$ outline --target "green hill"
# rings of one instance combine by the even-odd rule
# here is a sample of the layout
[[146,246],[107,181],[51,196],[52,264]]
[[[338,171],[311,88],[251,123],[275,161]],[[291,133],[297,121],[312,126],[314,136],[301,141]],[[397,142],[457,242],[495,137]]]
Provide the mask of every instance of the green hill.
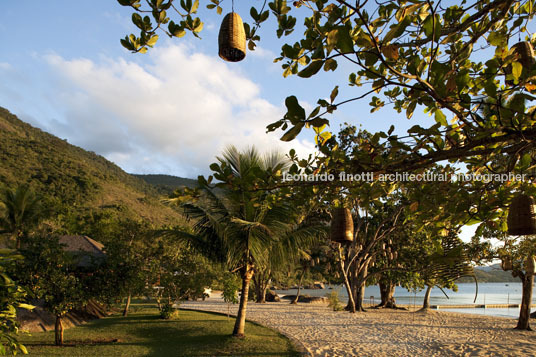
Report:
[[161,194],[168,195],[176,190],[176,189],[186,187],[193,188],[197,187],[197,180],[187,178],[183,178],[175,176],[158,174],[148,174],[144,175],[140,174],[133,174],[133,176],[137,177],[143,180],[149,184],[154,186]]
[[[520,278],[515,278],[512,276],[510,271],[504,271],[500,268],[500,264],[494,264],[494,265],[483,267],[478,267],[474,268],[476,277],[478,281],[483,283],[488,282],[520,282]],[[473,278],[469,277],[463,277],[457,280],[457,282],[461,283],[470,282],[474,282]]]
[[182,218],[177,212],[161,203],[158,191],[141,179],[124,172],[121,168],[95,153],[84,150],[28,124],[22,121],[5,109],[0,107],[0,186],[15,187],[23,183],[28,183],[34,191],[42,196],[48,209],[58,216],[70,212],[81,213],[105,208],[114,210],[125,216],[145,219],[157,224],[176,224],[182,222]]

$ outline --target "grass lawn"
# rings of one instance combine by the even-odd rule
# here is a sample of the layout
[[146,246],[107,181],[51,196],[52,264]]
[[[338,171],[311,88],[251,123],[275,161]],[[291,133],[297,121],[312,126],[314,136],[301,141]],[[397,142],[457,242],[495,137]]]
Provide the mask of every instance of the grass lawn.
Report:
[[246,324],[246,336],[243,340],[230,337],[235,319],[220,315],[190,311],[180,311],[180,318],[173,320],[160,320],[156,306],[137,304],[132,309],[128,317],[114,316],[92,321],[86,324],[65,330],[64,335],[65,347],[54,347],[54,332],[33,333],[29,335],[20,335],[20,341],[24,343],[33,356],[144,356],[156,356],[160,357],[175,356],[299,356],[287,338],[273,330],[250,323]]

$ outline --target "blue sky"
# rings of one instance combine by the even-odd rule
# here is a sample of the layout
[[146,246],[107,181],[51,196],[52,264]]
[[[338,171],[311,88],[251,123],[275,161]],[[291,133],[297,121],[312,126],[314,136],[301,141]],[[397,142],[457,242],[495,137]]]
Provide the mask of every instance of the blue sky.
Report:
[[[18,0],[0,2],[0,104],[24,120],[85,149],[101,154],[130,173],[158,173],[189,177],[210,173],[208,166],[227,144],[234,144],[239,147],[255,144],[262,150],[278,149],[287,152],[291,147],[303,155],[314,149],[312,132],[307,130],[291,143],[280,143],[281,132],[266,134],[265,126],[279,119],[284,115],[284,99],[294,93],[307,108],[312,108],[318,98],[327,97],[335,85],[340,85],[340,99],[351,98],[367,88],[350,88],[345,84],[352,67],[341,61],[336,72],[322,73],[311,79],[283,78],[280,64],[272,63],[284,42],[275,37],[275,24],[271,21],[260,29],[261,40],[258,50],[248,54],[244,62],[226,63],[217,56],[217,33],[222,17],[200,6],[200,13],[205,23],[201,41],[189,35],[181,39],[169,39],[162,33],[156,47],[147,54],[131,54],[120,46],[119,39],[136,30],[130,21],[131,11],[112,0],[75,1],[69,0],[32,1]],[[331,118],[331,131],[337,131],[341,122],[349,122],[372,131],[388,129],[394,123],[400,132],[417,123],[387,108],[371,115],[367,99],[341,107]],[[261,5],[261,0],[237,2],[234,9],[249,21],[249,5]],[[230,2],[224,5],[224,13],[229,11]],[[294,40],[301,34],[298,30],[290,39]],[[420,121],[425,116],[416,114]]]

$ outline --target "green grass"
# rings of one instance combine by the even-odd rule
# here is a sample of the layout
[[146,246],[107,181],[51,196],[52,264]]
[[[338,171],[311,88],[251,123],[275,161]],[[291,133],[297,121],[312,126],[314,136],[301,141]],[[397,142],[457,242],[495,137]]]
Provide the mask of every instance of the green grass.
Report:
[[129,356],[156,356],[160,357],[175,356],[300,356],[287,338],[275,331],[252,323],[247,323],[245,339],[238,339],[230,336],[235,319],[216,314],[181,310],[179,319],[173,320],[163,320],[159,318],[158,311],[154,306],[134,305],[132,313],[128,317],[114,316],[92,321],[86,324],[65,330],[64,335],[65,347],[54,347],[54,331],[20,336],[20,341],[24,343],[32,356]]

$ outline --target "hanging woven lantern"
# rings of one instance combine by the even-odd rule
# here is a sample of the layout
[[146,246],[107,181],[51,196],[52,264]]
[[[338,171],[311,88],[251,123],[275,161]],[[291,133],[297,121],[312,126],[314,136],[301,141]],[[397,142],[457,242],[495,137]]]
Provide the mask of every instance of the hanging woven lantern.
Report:
[[529,235],[536,234],[536,219],[534,205],[534,201],[531,196],[520,194],[513,199],[510,205],[507,219],[508,231],[509,235]]
[[353,241],[354,237],[354,230],[353,221],[352,217],[351,212],[348,208],[334,208],[332,212],[331,233],[331,240],[335,242],[344,243],[349,243]]
[[511,258],[508,256],[504,256],[503,258],[502,256],[501,266],[502,270],[506,271],[514,269],[513,268],[513,264]]
[[237,62],[243,60],[246,55],[246,37],[243,23],[241,18],[237,13],[231,12],[225,16],[221,24],[218,38],[219,52],[219,56],[226,61],[233,62]]
[[[518,59],[516,60],[521,63],[523,67],[529,70],[533,65],[535,61],[535,56],[533,48],[530,42],[526,41],[521,41],[523,42],[519,42],[512,46],[513,53],[517,55]],[[505,73],[508,75],[512,73],[512,66],[508,65],[505,69]],[[514,85],[514,80],[505,80],[505,83],[510,86]]]

